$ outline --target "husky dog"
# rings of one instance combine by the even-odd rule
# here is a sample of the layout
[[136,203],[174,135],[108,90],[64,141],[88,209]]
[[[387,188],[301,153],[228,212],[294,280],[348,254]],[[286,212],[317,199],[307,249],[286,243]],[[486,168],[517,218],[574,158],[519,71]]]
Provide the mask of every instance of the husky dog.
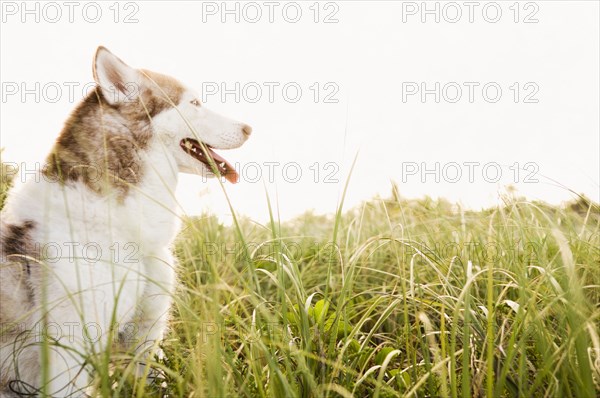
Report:
[[126,330],[143,371],[143,359],[156,354],[166,326],[175,282],[174,259],[169,249],[179,229],[178,207],[174,194],[180,172],[223,177],[234,184],[239,179],[236,170],[213,149],[238,149],[248,138],[253,130],[247,125],[221,116],[205,108],[195,92],[169,76],[130,67],[104,47],[99,47],[94,57],[93,72],[97,86],[76,108],[66,123],[40,172],[10,192],[1,215],[0,266],[0,397],[7,397],[16,392],[36,395],[43,393],[54,397],[83,396],[90,383],[88,364],[108,351],[108,347]]

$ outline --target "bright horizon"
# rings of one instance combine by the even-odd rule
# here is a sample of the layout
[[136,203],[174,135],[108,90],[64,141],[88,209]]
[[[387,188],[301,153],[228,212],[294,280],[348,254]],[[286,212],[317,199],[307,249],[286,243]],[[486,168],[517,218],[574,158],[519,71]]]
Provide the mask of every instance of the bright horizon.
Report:
[[[77,8],[70,24],[64,2],[57,2],[63,18],[51,24],[54,10],[40,6],[26,15],[3,4],[0,73],[2,92],[0,132],[3,161],[30,164],[45,159],[65,120],[84,93],[84,86],[92,81],[91,61],[97,45],[104,45],[130,65],[168,74],[201,91],[208,108],[253,126],[252,138],[239,150],[218,152],[240,168],[242,178],[238,185],[224,184],[237,212],[262,222],[268,218],[265,186],[284,221],[313,208],[317,213],[334,213],[354,157],[359,153],[345,202],[346,209],[376,195],[390,196],[392,180],[398,183],[400,194],[408,198],[441,197],[474,209],[498,203],[498,194],[511,184],[523,196],[555,203],[575,198],[569,189],[599,201],[599,4],[595,2],[523,2],[517,11],[508,3],[481,2],[468,22],[469,9],[457,1],[463,18],[452,24],[457,8],[438,1],[440,23],[434,21],[436,14],[423,14],[418,2],[384,2],[348,1],[319,3],[318,12],[313,3],[279,2],[270,24],[264,2],[229,3],[234,13],[221,15],[220,2],[152,2],[121,3],[117,13],[110,3],[97,3],[103,15],[95,24]],[[230,212],[218,182],[181,174],[177,195],[187,215],[210,211],[226,222]],[[292,24],[294,4],[298,4],[303,16]],[[262,11],[262,19],[252,24],[255,10]],[[496,5],[502,16],[494,24]],[[222,99],[222,87],[232,91]],[[294,97],[299,87],[302,92],[296,103]],[[129,17],[138,23],[123,23]]]

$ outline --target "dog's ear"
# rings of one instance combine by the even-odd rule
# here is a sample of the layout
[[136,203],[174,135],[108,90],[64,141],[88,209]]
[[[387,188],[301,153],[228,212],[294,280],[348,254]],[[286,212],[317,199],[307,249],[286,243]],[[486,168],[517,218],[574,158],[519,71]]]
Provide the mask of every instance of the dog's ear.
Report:
[[130,101],[135,101],[140,93],[142,80],[139,71],[129,66],[103,46],[99,46],[94,57],[93,70],[94,79],[100,87],[104,98],[111,104],[115,104]]

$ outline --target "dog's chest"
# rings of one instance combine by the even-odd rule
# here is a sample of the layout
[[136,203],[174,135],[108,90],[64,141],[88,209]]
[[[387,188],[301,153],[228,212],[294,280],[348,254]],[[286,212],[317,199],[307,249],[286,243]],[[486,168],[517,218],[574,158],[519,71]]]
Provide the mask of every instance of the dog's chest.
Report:
[[119,209],[117,222],[122,225],[129,238],[138,241],[145,251],[151,251],[156,248],[162,249],[171,243],[179,230],[180,222],[177,204],[172,193],[160,186],[162,182],[152,181],[146,181],[140,187],[140,191],[132,194],[124,200]]
[[35,182],[31,181],[12,194],[3,212],[7,222],[21,224],[26,221],[32,221],[35,225],[33,238],[43,246],[50,242],[61,247],[70,242],[74,242],[80,247],[91,245],[102,248],[102,253],[125,247],[135,247],[137,254],[144,256],[151,256],[167,248],[173,241],[180,227],[177,205],[174,197],[159,179],[147,179],[134,189],[122,200],[112,197],[99,197],[79,182],[62,188],[57,184],[42,180]]

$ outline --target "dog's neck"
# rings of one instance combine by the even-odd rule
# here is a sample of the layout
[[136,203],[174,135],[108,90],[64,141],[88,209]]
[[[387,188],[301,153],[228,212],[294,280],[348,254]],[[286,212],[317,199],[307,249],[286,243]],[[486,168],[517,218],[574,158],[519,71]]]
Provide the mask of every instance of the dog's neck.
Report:
[[[144,173],[152,168],[153,158],[161,158],[161,151],[157,148],[152,149],[152,156],[149,152],[153,139],[150,117],[127,117],[139,113],[139,103],[131,103],[114,106],[105,101],[99,89],[95,89],[77,107],[68,119],[47,160],[44,169],[46,176],[62,184],[80,182],[96,193],[104,195],[116,192],[121,197],[125,197],[133,185],[138,185],[144,177]],[[163,157],[168,155],[163,152]],[[174,182],[169,181],[169,186]]]
[[149,140],[147,147],[140,152],[140,166],[142,170],[140,180],[139,186],[143,188],[147,187],[152,190],[146,193],[152,195],[159,195],[165,192],[174,196],[178,181],[178,167],[176,161],[172,155],[170,150],[158,137],[154,137]]

